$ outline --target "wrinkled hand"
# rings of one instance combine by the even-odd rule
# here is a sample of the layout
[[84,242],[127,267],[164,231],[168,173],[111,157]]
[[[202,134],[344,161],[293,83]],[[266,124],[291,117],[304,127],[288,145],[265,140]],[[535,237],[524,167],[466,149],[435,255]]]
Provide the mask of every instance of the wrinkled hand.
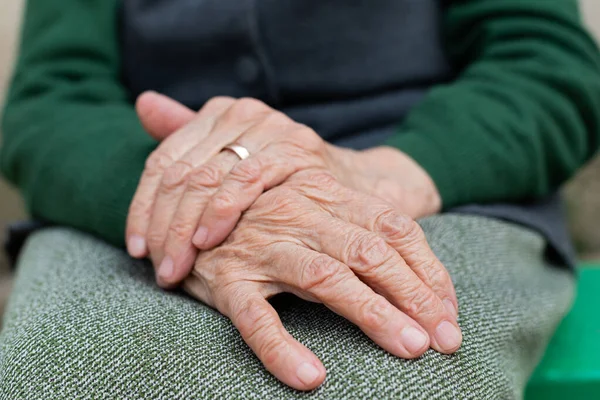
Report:
[[[392,148],[377,148],[362,152],[356,152],[327,144],[314,131],[256,100],[251,99],[213,98],[197,114],[168,98],[152,92],[140,96],[137,106],[141,121],[150,134],[163,142],[149,158],[138,188],[131,205],[127,223],[127,240],[129,253],[135,257],[145,257],[149,253],[157,271],[157,281],[164,287],[174,286],[189,274],[199,249],[208,249],[214,247],[229,235],[243,212],[265,191],[281,183],[296,171],[316,167],[328,170],[348,187],[386,199],[407,214],[415,218],[435,213],[440,209],[439,195],[427,174],[407,156]],[[250,149],[251,157],[241,161],[231,152],[221,152],[222,148],[233,141]]]
[[398,357],[411,358],[419,356],[430,346],[443,353],[453,353],[461,344],[462,336],[456,321],[457,300],[449,275],[429,247],[421,228],[413,219],[399,213],[382,200],[344,187],[328,172],[320,170],[306,170],[293,175],[283,184],[265,193],[245,212],[236,228],[223,244],[212,250],[201,252],[197,259],[191,276],[184,281],[185,289],[203,302],[214,307],[231,319],[243,338],[271,373],[288,385],[301,390],[310,390],[321,384],[325,377],[325,368],[313,353],[294,339],[284,328],[276,312],[266,299],[280,292],[291,292],[304,299],[321,303],[355,324],[379,346]]

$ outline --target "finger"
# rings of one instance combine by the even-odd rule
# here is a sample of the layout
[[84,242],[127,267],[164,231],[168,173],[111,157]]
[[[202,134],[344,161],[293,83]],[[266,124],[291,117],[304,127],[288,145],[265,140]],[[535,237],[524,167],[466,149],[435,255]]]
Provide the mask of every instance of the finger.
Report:
[[[298,189],[305,192],[311,198],[316,199],[318,204],[332,215],[379,234],[395,249],[422,281],[431,287],[452,314],[457,316],[458,304],[453,283],[447,270],[432,251],[422,230],[417,222],[401,213],[395,211],[391,205],[383,200],[363,193],[354,191],[344,187],[329,174],[325,173],[317,174],[311,172],[308,179],[297,174],[290,179],[301,179],[302,185],[298,185]],[[335,196],[330,195],[335,191]]]
[[[456,301],[454,288],[447,272],[429,247],[422,231],[416,222],[395,212],[383,201],[368,195],[353,191],[342,186],[330,175],[325,173],[319,174],[311,173],[309,180],[302,178],[303,185],[298,186],[299,190],[306,191],[306,195],[314,200],[332,215],[378,234],[393,248],[397,251],[416,276],[411,276],[404,268],[403,279],[396,290],[402,290],[395,299],[406,299],[397,306],[420,323],[431,335],[432,345],[436,350],[447,353],[456,352],[462,341],[462,335],[454,317],[454,313],[444,300]],[[344,229],[337,231],[337,237],[332,237],[328,242],[337,244],[344,240]],[[328,222],[314,225],[314,231],[327,234]],[[350,240],[348,246],[341,248],[361,248],[351,242],[360,243],[361,239],[360,235],[356,235],[360,240]],[[407,226],[396,226],[399,219]],[[445,314],[443,308],[440,303],[447,307]],[[366,245],[361,245],[368,250],[369,241]],[[324,242],[315,241],[317,245]]]
[[293,292],[305,298],[307,294],[325,305],[332,310],[355,324],[376,343],[391,354],[404,358],[415,358],[424,353],[429,346],[429,337],[420,325],[358,279],[356,275],[344,264],[327,255],[290,244],[275,244],[270,248],[274,249],[272,262],[277,271],[277,278],[290,287]]
[[195,112],[182,104],[164,95],[151,91],[146,91],[137,98],[136,105],[136,110],[141,123],[145,130],[157,141],[161,141],[190,122],[197,116]]
[[458,302],[453,282],[448,271],[433,252],[421,227],[415,220],[392,210],[382,211],[378,219],[373,215],[375,219],[371,221],[373,225],[373,230],[383,236],[386,240],[400,255],[423,282],[435,292],[455,319],[458,317]]
[[[271,113],[272,109],[260,101],[252,99],[240,99],[235,102],[223,112],[219,116],[211,128],[209,133],[205,135],[191,147],[181,159],[182,161],[195,167],[202,165],[222,151],[224,147],[234,142],[246,131],[260,122],[265,114]],[[249,150],[254,151],[257,149],[251,146]]]
[[[199,236],[193,243],[200,249],[207,250],[221,243],[231,232],[244,211],[250,207],[263,192],[281,183],[298,170],[313,167],[323,166],[323,159],[311,152],[289,143],[280,141],[268,144],[263,148],[254,150],[249,158],[241,161],[234,166],[206,207],[199,224]],[[246,142],[255,146],[262,140],[251,135],[243,134],[237,142],[246,147]],[[274,134],[280,134],[280,132],[265,132],[265,135]]]
[[[260,101],[243,99],[232,104],[225,110],[221,109],[221,114],[209,128],[209,132],[206,132],[203,127],[200,131],[200,140],[190,141],[195,144],[190,148],[189,144],[180,146],[178,150],[185,149],[189,150],[167,168],[159,184],[153,189],[154,199],[153,209],[161,211],[152,213],[149,225],[146,225],[148,246],[154,265],[158,265],[158,276],[171,276],[174,272],[174,264],[172,259],[163,260],[164,254],[164,246],[167,235],[166,230],[175,214],[177,206],[184,192],[189,178],[194,175],[196,170],[220,153],[225,146],[233,141],[243,132],[260,120],[259,113],[270,109]],[[186,131],[193,128],[197,121],[202,122],[213,118],[200,118],[187,125],[181,131]],[[240,106],[249,103],[255,108],[251,110]],[[223,177],[218,174],[212,174],[219,179],[219,185],[222,181]],[[140,220],[135,221],[139,224],[147,223]],[[160,280],[160,283],[166,284],[167,280]],[[197,224],[197,220],[187,222]],[[206,111],[203,109],[200,114]],[[176,134],[171,137],[180,135]]]
[[325,368],[316,356],[307,348],[292,337],[285,329],[276,311],[260,293],[250,287],[241,287],[234,292],[220,293],[220,297],[225,296],[229,298],[223,303],[229,304],[223,311],[225,315],[229,316],[244,340],[261,361],[267,370],[285,384],[299,390],[311,390],[317,387],[324,381],[326,373]]
[[[216,191],[226,175],[238,160],[237,156],[230,152],[221,152],[205,164],[195,169],[191,174],[177,208],[168,228],[164,249],[165,255],[158,270],[158,277],[162,286],[169,287],[176,284],[188,275],[191,271],[199,250],[192,243],[192,239],[197,229],[201,214],[210,198]],[[161,207],[158,202],[156,207]]]
[[378,234],[353,224],[331,217],[324,217],[313,229],[319,245],[314,250],[322,252],[347,265],[367,285],[386,298],[395,306],[417,321],[427,332],[431,340],[431,345],[434,349],[444,353],[452,353],[460,347],[462,336],[454,315],[450,313],[436,293],[417,276],[398,253]]
[[155,151],[148,157],[146,164],[130,206],[127,219],[126,240],[129,254],[133,257],[142,258],[148,255],[148,245],[146,235],[149,226],[156,195],[166,169],[188,152],[203,135],[207,135],[218,116],[231,106],[234,100],[229,98],[215,98],[208,103],[194,120],[179,131],[165,139]]
[[329,203],[331,211],[338,214],[345,220],[381,235],[391,247],[395,249],[408,265],[426,285],[430,287],[442,301],[451,314],[456,318],[458,314],[458,303],[453,283],[447,270],[433,252],[420,225],[413,219],[395,210],[386,202],[364,194],[352,192],[349,196],[353,196],[353,201],[345,203],[342,207],[340,203]]

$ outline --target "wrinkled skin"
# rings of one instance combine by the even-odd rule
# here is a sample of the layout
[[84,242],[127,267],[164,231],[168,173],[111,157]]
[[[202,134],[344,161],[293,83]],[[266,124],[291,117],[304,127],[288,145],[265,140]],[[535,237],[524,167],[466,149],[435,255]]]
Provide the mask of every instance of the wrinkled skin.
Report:
[[[419,356],[430,346],[442,352],[451,353],[460,346],[461,335],[451,306],[447,308],[443,301],[455,305],[456,299],[448,274],[430,249],[419,225],[410,218],[396,212],[385,202],[343,187],[330,173],[319,170],[306,170],[291,176],[286,183],[263,194],[242,217],[238,226],[223,244],[213,250],[202,252],[197,259],[191,276],[184,284],[189,293],[229,317],[268,370],[285,383],[299,389],[311,389],[323,382],[325,371],[319,360],[285,331],[275,311],[265,299],[277,293],[289,292],[309,301],[320,302],[357,325],[377,344],[397,357],[412,358]],[[297,371],[308,368],[303,363],[313,366],[316,372],[303,375]]]
[[[173,287],[181,282],[189,293],[229,317],[268,370],[289,386],[306,391],[322,383],[326,372],[317,357],[287,334],[274,310],[265,299],[280,292],[291,292],[306,300],[320,302],[357,325],[380,346],[398,357],[417,357],[430,347],[448,354],[459,348],[463,337],[456,322],[457,301],[449,274],[430,249],[415,218],[437,213],[442,205],[432,180],[415,162],[398,150],[382,147],[360,152],[335,147],[323,141],[315,132],[254,99],[214,98],[196,113],[170,99],[152,92],[141,96],[136,106],[143,126],[161,143],[149,159],[130,208],[127,225],[127,242],[130,255],[140,258],[149,255],[157,271],[157,282],[164,287]],[[251,156],[242,162],[234,153],[220,150],[233,141],[249,149]]]
[[[414,218],[431,215],[440,210],[441,202],[434,184],[425,172],[407,156],[395,149],[383,147],[357,152],[327,144],[311,129],[295,122],[283,114],[254,99],[214,98],[197,114],[166,97],[150,92],[141,96],[137,104],[141,121],[152,136],[163,141],[148,159],[137,191],[131,204],[127,225],[128,248],[133,257],[143,257],[149,254],[158,270],[158,282],[164,287],[170,287],[181,281],[191,270],[198,249],[209,249],[217,245],[230,234],[242,213],[266,190],[281,183],[295,172],[309,168],[322,168],[329,171],[348,187],[385,199],[403,212]],[[241,162],[234,153],[220,150],[233,141],[248,147],[252,156]]]

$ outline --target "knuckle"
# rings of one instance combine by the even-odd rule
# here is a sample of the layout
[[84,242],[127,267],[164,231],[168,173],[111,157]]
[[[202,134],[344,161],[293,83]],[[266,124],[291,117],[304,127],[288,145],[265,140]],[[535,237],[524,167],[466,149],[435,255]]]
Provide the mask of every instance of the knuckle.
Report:
[[417,272],[421,272],[420,275],[425,277],[423,279],[427,285],[431,287],[445,290],[449,288],[453,285],[448,272],[442,264],[432,260],[419,258],[420,259],[411,263],[411,268]]
[[387,300],[379,296],[378,296],[368,301],[360,307],[359,315],[359,319],[361,322],[362,327],[366,328],[373,331],[381,331],[389,319],[390,311],[390,305]]
[[277,322],[269,311],[265,307],[261,306],[262,300],[255,298],[250,298],[240,309],[233,318],[238,327],[239,331],[243,333],[247,342],[252,343],[256,343],[256,354],[267,364],[271,364],[280,359],[281,355],[286,353],[288,344],[280,335],[264,335],[268,332],[271,333],[278,331],[277,326]]
[[230,215],[236,208],[237,202],[235,197],[225,190],[222,190],[216,194],[212,200],[212,208],[217,215],[223,216]]
[[260,182],[262,175],[262,170],[260,162],[258,159],[249,159],[247,160],[242,160],[234,167],[230,173],[230,176],[234,179],[241,182],[253,183]]
[[270,109],[265,103],[257,99],[248,97],[244,97],[235,102],[231,108],[231,112],[232,116],[242,119],[249,119],[255,117],[257,113],[265,112]]
[[269,316],[265,309],[261,306],[262,300],[252,296],[246,296],[238,299],[238,307],[236,307],[236,311],[233,315],[234,320],[242,331],[248,332],[251,337],[259,328],[263,327]]
[[453,283],[448,272],[444,266],[438,263],[437,266],[430,267],[427,272],[430,281],[432,286],[438,288],[449,291],[453,291]]
[[154,250],[159,249],[163,247],[165,238],[163,234],[155,230],[150,230],[147,234],[146,240],[151,251]]
[[349,261],[357,266],[361,273],[366,274],[373,273],[388,260],[392,257],[391,250],[383,238],[373,234],[359,234],[350,240],[350,243],[347,247],[347,253]]
[[163,188],[167,190],[172,190],[179,187],[183,186],[187,181],[192,171],[192,167],[188,164],[184,162],[178,161],[173,164],[166,169],[163,176],[162,183]]
[[305,265],[301,272],[300,283],[299,288],[305,291],[310,291],[316,288],[329,288],[335,286],[341,275],[339,265],[336,261],[324,255],[320,255],[309,260]]
[[210,99],[206,102],[202,108],[204,110],[215,110],[228,106],[233,100],[234,102],[233,98],[225,96],[217,96]]
[[318,153],[325,149],[325,143],[323,139],[311,128],[303,124],[296,123],[296,128],[290,133],[293,139],[301,143],[303,148],[309,152]]
[[409,315],[418,316],[433,316],[437,311],[437,296],[432,291],[427,289],[424,285],[419,285],[407,291],[405,296],[406,300],[406,310]]
[[288,343],[279,336],[267,336],[261,339],[258,349],[258,353],[265,364],[270,365],[275,363],[284,355],[288,352]]
[[406,244],[416,244],[421,242],[426,241],[424,233],[420,225],[413,219],[409,218],[411,222],[410,224],[407,223],[404,230],[403,235],[405,239]]
[[203,165],[199,168],[193,171],[189,179],[188,184],[192,189],[200,191],[209,188],[215,188],[221,185],[223,175],[221,170],[215,165],[211,163]]
[[283,113],[278,111],[272,111],[267,114],[264,119],[264,123],[273,126],[282,126],[289,125],[293,121]]
[[420,227],[414,219],[407,215],[397,212],[393,209],[386,209],[380,212],[376,219],[377,223],[382,229],[386,233],[393,239],[400,239],[403,241],[411,241],[418,238],[422,232]]
[[169,227],[168,238],[174,240],[178,242],[190,242],[194,231],[196,227],[196,224],[181,218],[177,218]]
[[146,174],[153,176],[162,175],[167,168],[173,163],[173,159],[166,152],[159,150],[155,150],[150,154],[146,160],[145,166],[145,170]]

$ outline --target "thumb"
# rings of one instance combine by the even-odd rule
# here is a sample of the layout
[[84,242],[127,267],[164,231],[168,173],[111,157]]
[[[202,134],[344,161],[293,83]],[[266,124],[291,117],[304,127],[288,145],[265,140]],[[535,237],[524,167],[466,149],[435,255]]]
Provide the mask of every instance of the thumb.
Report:
[[190,122],[196,115],[196,113],[182,104],[164,95],[151,91],[146,91],[137,98],[136,105],[136,110],[141,123],[150,136],[159,141],[161,141],[177,130]]

